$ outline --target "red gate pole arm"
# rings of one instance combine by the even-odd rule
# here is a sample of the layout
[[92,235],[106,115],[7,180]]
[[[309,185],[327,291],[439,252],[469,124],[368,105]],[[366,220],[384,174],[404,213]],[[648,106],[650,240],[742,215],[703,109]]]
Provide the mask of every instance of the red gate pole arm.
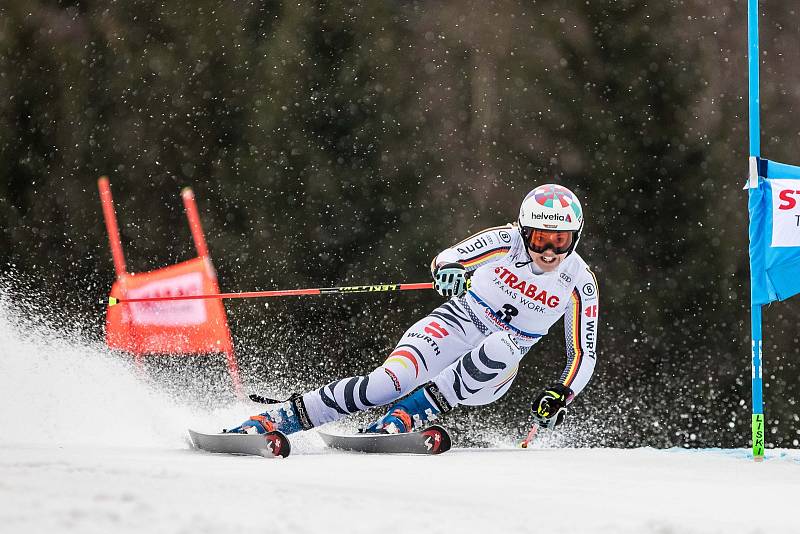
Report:
[[190,187],[186,187],[182,190],[181,194],[194,243],[199,257],[207,257],[209,254],[207,245],[200,220],[194,194]]
[[121,277],[127,273],[124,255],[122,246],[116,217],[108,178],[103,176],[98,179],[98,188],[100,193],[101,203],[114,265],[117,278]]

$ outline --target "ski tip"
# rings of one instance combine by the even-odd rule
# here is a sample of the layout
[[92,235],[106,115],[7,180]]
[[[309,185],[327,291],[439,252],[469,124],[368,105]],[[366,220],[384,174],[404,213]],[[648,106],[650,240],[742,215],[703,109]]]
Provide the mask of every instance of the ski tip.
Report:
[[193,449],[198,450],[203,450],[202,444],[204,433],[196,431],[192,429],[188,429],[189,440],[191,445]]

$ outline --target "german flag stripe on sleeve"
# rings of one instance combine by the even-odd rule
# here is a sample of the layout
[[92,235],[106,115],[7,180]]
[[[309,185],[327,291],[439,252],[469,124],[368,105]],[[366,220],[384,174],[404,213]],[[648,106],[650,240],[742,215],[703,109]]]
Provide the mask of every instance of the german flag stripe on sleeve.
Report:
[[510,249],[510,247],[500,247],[500,248],[488,251],[482,252],[476,256],[470,257],[472,258],[467,258],[461,261],[462,265],[468,268],[489,260],[499,257],[507,253]]
[[565,379],[563,384],[569,387],[574,380],[581,365],[583,354],[580,341],[581,339],[581,317],[582,303],[578,289],[574,288],[571,297],[572,302],[571,309],[572,334],[567,342],[569,346],[567,347],[568,351],[572,353],[573,358]]

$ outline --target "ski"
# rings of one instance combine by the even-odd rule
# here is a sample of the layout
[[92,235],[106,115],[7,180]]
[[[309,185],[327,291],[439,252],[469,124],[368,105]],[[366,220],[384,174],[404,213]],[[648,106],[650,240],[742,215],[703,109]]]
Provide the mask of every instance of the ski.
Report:
[[331,448],[366,453],[404,454],[421,454],[425,455],[440,454],[449,450],[452,444],[450,436],[446,429],[438,425],[432,425],[422,430],[408,433],[390,434],[365,433],[346,435],[335,435],[318,432],[326,445]]
[[291,450],[291,444],[287,437],[281,432],[276,430],[265,434],[242,434],[230,433],[208,434],[197,432],[190,429],[189,433],[193,446],[197,449],[215,453],[237,454],[262,456],[268,458],[287,457]]

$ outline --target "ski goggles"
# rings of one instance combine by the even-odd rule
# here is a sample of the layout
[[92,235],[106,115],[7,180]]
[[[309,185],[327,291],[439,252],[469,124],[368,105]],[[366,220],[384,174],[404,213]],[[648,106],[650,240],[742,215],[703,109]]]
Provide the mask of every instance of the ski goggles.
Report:
[[565,254],[572,250],[575,236],[573,231],[555,231],[538,229],[526,227],[523,230],[522,234],[527,247],[532,251],[536,253],[544,253],[549,247],[555,254]]

